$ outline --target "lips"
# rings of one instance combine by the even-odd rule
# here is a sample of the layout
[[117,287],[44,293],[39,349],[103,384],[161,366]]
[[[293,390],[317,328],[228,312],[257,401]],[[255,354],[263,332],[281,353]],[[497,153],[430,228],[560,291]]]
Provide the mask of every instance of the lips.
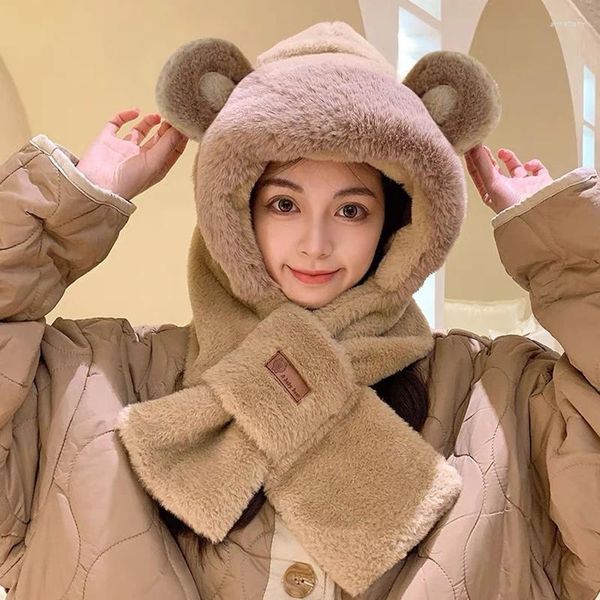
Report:
[[324,283],[330,281],[336,274],[340,270],[326,272],[324,273],[315,275],[311,274],[307,274],[289,267],[291,271],[295,278],[305,283],[310,284],[315,284]]
[[321,275],[327,275],[336,272],[335,270],[333,271],[307,271],[296,269],[295,269],[291,267],[289,268],[296,272],[303,274],[312,276]]

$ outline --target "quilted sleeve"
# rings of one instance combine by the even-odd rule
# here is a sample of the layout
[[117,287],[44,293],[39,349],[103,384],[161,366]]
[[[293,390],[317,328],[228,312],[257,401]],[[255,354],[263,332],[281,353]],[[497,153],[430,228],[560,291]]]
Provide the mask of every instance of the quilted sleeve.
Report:
[[565,353],[555,364],[552,378],[545,387],[542,394],[530,400],[530,417],[532,460],[550,517],[557,526],[560,534],[557,541],[560,551],[560,572],[561,600],[594,600],[600,592],[600,395],[580,371],[573,366]]
[[108,253],[135,206],[130,202],[96,186],[76,169],[77,157],[52,142],[45,135],[38,135],[9,157],[0,167],[0,580],[5,587],[14,585],[19,562],[23,553],[26,530],[31,518],[40,454],[40,415],[49,413],[49,406],[40,406],[40,398],[45,397],[38,388],[38,374],[42,371],[41,347],[46,325],[45,315],[56,305],[68,285],[98,264]]
[[114,244],[120,231],[136,208],[133,203],[93,184],[76,168],[77,158],[41,134],[34,137],[0,167],[0,321],[26,321],[39,319],[47,314],[56,306],[67,286],[89,271],[106,257]]
[[31,519],[33,498],[39,458],[37,389],[33,381],[39,364],[40,346],[45,327],[42,320],[18,323],[0,322],[0,583],[9,588],[14,582],[15,567],[24,552],[24,540],[28,524]]
[[600,190],[597,173],[594,169],[581,167],[566,174],[522,202],[499,213],[492,221],[499,256],[507,272],[529,295],[534,315],[541,325],[555,337],[564,349],[571,364],[582,373],[596,390],[600,390],[600,313]]
[[533,312],[538,321],[559,341],[565,351],[553,368],[552,376],[542,392],[530,401],[531,451],[536,474],[545,493],[548,513],[559,530],[561,600],[593,600],[600,591],[600,189],[595,169],[581,167],[568,173],[523,202],[500,213],[493,219],[494,233],[500,257],[507,271],[519,285],[529,292]]

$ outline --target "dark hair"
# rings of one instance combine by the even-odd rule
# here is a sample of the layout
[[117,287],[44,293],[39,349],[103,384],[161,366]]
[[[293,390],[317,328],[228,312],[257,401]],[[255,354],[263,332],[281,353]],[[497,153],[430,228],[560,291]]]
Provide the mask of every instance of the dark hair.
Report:
[[[429,407],[429,399],[426,385],[416,367],[417,363],[413,363],[402,370],[382,380],[371,386],[378,396],[415,430],[420,432],[425,422]],[[385,201],[385,217],[381,235],[371,265],[361,280],[355,285],[359,285],[375,272],[387,249],[387,245],[393,233],[402,227],[411,222],[412,199],[401,185],[382,174],[382,179]],[[197,534],[170,512],[159,505],[159,510],[164,521],[176,538],[188,560],[203,560],[205,548],[211,543],[208,539]],[[266,500],[262,487],[250,501],[248,505],[232,528],[234,530],[245,527],[257,514]]]

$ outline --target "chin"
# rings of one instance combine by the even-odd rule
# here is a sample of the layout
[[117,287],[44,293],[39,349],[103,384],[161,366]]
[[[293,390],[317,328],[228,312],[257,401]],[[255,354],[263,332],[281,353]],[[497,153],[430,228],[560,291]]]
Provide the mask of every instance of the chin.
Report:
[[282,291],[288,300],[304,308],[311,309],[318,308],[327,303],[325,302],[314,301],[304,300],[299,298],[297,292],[291,293],[283,287]]

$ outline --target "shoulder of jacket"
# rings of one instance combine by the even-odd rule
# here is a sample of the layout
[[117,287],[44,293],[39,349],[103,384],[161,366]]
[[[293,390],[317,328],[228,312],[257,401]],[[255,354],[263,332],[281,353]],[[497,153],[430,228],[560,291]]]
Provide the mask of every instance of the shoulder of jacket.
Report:
[[97,361],[107,367],[119,362],[131,377],[133,387],[136,393],[142,394],[141,398],[158,397],[170,392],[172,387],[177,385],[184,367],[191,324],[180,326],[173,323],[132,325],[127,318],[105,317],[96,317],[72,320],[59,317],[52,324],[46,326],[42,350],[47,363],[61,368],[68,364],[81,364],[82,359],[87,365]]
[[431,331],[436,342],[444,340],[458,340],[467,345],[477,344],[482,348],[492,349],[492,347],[505,346],[506,344],[521,345],[524,343],[529,346],[534,346],[538,348],[555,354],[557,359],[560,355],[554,350],[542,343],[526,336],[517,334],[506,334],[497,336],[493,338],[464,329],[458,328],[451,328],[447,329],[438,329]]
[[165,324],[152,324],[132,325],[127,318],[109,317],[94,317],[78,319],[66,319],[59,316],[51,325],[47,325],[45,336],[48,342],[59,349],[61,337],[65,343],[68,340],[80,347],[83,352],[101,341],[116,342],[120,340],[149,345],[154,344],[163,344],[167,346],[180,347],[186,343],[189,335],[189,325],[181,326],[169,323]]
[[487,336],[481,335],[469,330],[458,328],[449,328],[445,329],[437,329],[432,331],[435,343],[435,347],[458,344],[477,352],[485,349],[489,349],[493,343],[493,339]]
[[501,366],[511,363],[513,372],[519,368],[523,370],[528,369],[539,370],[542,378],[547,380],[551,379],[553,366],[560,357],[559,353],[540,342],[519,334],[511,334],[501,335],[493,338],[460,328],[453,328],[449,329],[440,329],[433,332],[435,343],[434,352],[455,351],[457,344],[468,352],[473,362],[482,361],[481,367],[486,368],[494,366]]

